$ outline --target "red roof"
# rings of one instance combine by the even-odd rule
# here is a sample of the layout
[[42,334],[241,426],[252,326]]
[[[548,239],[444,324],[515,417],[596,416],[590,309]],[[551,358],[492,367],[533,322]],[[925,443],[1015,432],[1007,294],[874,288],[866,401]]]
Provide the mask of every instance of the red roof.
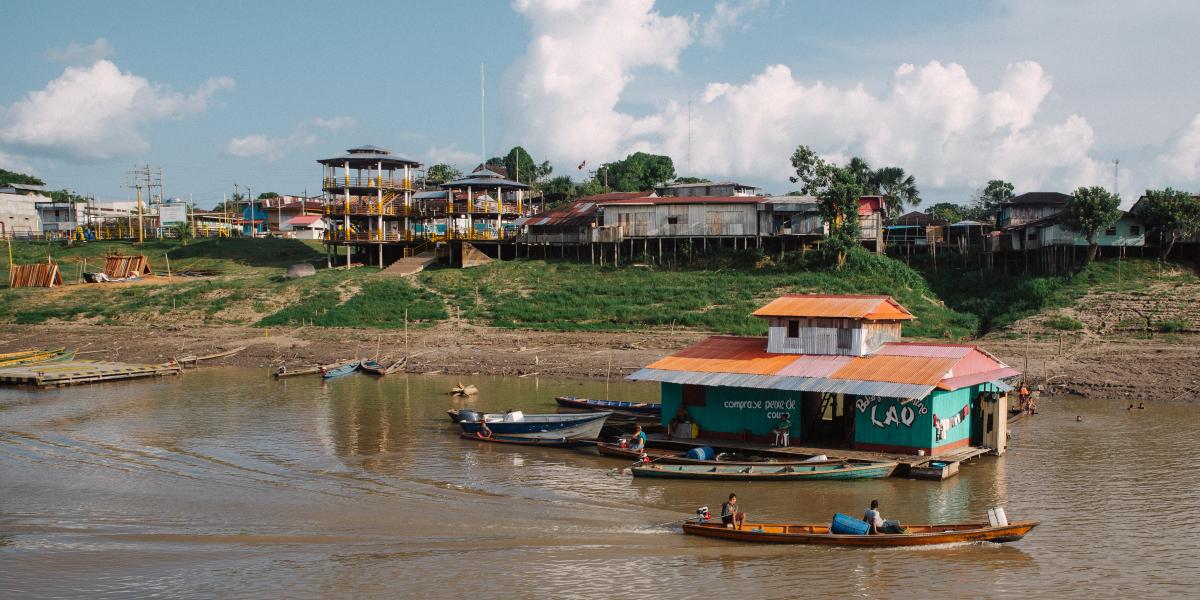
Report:
[[858,210],[859,214],[864,216],[873,214],[882,210],[882,204],[883,200],[881,196],[863,196],[859,198],[859,205]]
[[321,219],[321,215],[317,214],[311,215],[302,215],[294,217],[286,222],[287,224],[293,226],[308,226],[313,224]]
[[941,389],[951,390],[1018,375],[1018,372],[981,349],[968,345],[941,344],[887,343],[875,354],[861,357],[853,356],[779,354],[765,352],[767,338],[760,337],[712,336],[690,347],[648,365],[647,369],[707,373],[723,373],[793,377],[817,377],[833,379],[884,382],[935,386]]
[[911,320],[915,317],[889,296],[810,294],[789,294],[780,297],[755,311],[754,316],[767,317],[845,318],[888,321]]

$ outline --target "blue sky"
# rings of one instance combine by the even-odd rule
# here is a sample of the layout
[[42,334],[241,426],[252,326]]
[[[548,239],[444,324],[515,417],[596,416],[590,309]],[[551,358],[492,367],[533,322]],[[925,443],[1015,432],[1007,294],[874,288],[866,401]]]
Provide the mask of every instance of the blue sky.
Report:
[[1174,186],[1200,191],[1200,62],[1191,30],[1200,19],[1197,3],[1161,2],[1138,8],[1119,3],[955,2],[739,2],[520,0],[510,3],[416,2],[336,6],[330,3],[21,3],[0,9],[10,27],[0,42],[6,66],[0,97],[0,167],[34,172],[53,185],[109,199],[125,198],[124,172],[137,162],[163,166],[169,194],[210,206],[237,183],[257,191],[314,192],[321,174],[314,160],[357,144],[373,143],[428,164],[445,161],[467,169],[480,159],[479,63],[487,64],[487,155],[498,155],[518,143],[578,179],[580,160],[593,165],[639,150],[669,153],[682,173],[744,181],[778,193],[789,191],[787,157],[802,142],[835,161],[862,154],[877,165],[896,164],[915,173],[927,202],[964,200],[990,177],[1014,180],[1019,190],[1069,190],[1078,185],[1113,185],[1111,159],[1121,158],[1120,192],[1130,201],[1144,187]]

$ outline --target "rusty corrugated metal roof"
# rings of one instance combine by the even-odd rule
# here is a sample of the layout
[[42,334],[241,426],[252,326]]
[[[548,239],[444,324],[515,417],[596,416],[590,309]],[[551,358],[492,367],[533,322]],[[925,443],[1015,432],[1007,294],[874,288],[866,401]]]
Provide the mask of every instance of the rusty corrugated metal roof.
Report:
[[947,376],[958,360],[953,358],[916,357],[900,356],[872,355],[872,356],[858,357],[834,373],[832,377],[838,379],[853,379],[873,381],[883,381],[899,383],[935,385]]
[[967,345],[922,343],[911,342],[887,342],[875,353],[878,355],[953,358],[962,358],[972,351],[974,347]]
[[767,317],[848,318],[870,320],[914,320],[913,315],[889,296],[809,294],[789,294],[780,297],[755,311],[754,316]]
[[654,381],[668,383],[714,386],[739,387],[827,393],[831,393],[898,398],[923,398],[936,386],[885,382],[835,379],[822,377],[790,377],[745,374],[709,373],[642,368],[625,378],[632,381]]
[[652,363],[647,368],[655,369],[719,373],[734,373],[768,375],[773,375],[794,362],[799,356],[793,355],[768,353],[765,349],[766,338],[753,338],[726,336],[713,336],[685,350]]

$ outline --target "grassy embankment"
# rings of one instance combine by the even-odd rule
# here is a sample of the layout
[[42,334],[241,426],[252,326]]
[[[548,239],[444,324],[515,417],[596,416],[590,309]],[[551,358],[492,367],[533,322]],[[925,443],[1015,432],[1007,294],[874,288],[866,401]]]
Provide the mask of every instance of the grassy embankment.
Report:
[[[783,265],[749,252],[704,258],[683,269],[626,266],[618,269],[566,262],[506,261],[471,269],[430,269],[411,280],[374,278],[377,269],[326,270],[319,247],[298,241],[226,239],[190,242],[153,242],[141,247],[158,272],[165,272],[164,252],[170,257],[172,270],[218,269],[220,277],[157,279],[156,283],[73,286],[52,290],[3,290],[0,294],[0,321],[36,324],[53,320],[110,323],[234,324],[272,326],[309,324],[314,326],[395,328],[402,326],[405,308],[413,325],[434,323],[454,315],[483,325],[550,330],[627,331],[651,328],[681,328],[739,334],[764,334],[766,324],[749,314],[768,299],[787,292],[891,294],[919,317],[904,330],[908,337],[965,340],[1049,310],[1055,313],[1038,325],[1046,331],[1083,329],[1088,319],[1072,310],[1090,291],[1123,294],[1126,299],[1162,288],[1200,290],[1200,281],[1188,272],[1146,260],[1098,263],[1070,277],[1020,277],[939,265],[937,272],[918,260],[913,269],[899,261],[862,252],[853,254],[844,271],[838,272],[811,256],[791,256]],[[66,280],[73,282],[84,257],[93,270],[111,250],[131,251],[129,244],[95,243],[68,249],[60,244],[25,243],[13,245],[17,263],[44,260],[48,252],[64,266]],[[1166,331],[1197,327],[1189,314],[1172,317],[1169,309],[1150,319],[1153,327]],[[317,276],[283,281],[283,269],[296,262],[311,262],[319,267]]]
[[[17,289],[0,291],[0,320],[19,323],[40,323],[54,320],[95,322],[105,324],[165,324],[192,325],[214,324],[271,325],[293,323],[337,327],[402,327],[404,305],[409,305],[409,319],[418,322],[446,318],[439,299],[402,281],[369,278],[377,269],[326,270],[320,247],[296,240],[234,239],[194,240],[184,247],[177,241],[154,241],[135,247],[128,243],[102,242],[66,247],[60,243],[23,242],[12,245],[15,263],[45,262],[47,255],[60,264],[67,284],[75,282],[86,259],[87,271],[100,270],[105,255],[113,252],[146,254],[158,276],[135,284],[80,285],[54,289]],[[281,278],[288,265],[308,261],[320,268],[315,276],[293,280]],[[214,269],[221,273],[213,277],[165,277],[168,256],[172,273],[192,269]]]

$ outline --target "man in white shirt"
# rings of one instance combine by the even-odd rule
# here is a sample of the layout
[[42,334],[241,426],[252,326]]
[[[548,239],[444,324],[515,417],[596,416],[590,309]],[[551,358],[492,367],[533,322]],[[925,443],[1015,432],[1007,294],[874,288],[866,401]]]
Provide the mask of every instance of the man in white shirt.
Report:
[[878,509],[879,503],[878,499],[873,499],[870,504],[870,508],[864,513],[863,519],[869,526],[868,534],[877,534],[884,525],[884,521]]

